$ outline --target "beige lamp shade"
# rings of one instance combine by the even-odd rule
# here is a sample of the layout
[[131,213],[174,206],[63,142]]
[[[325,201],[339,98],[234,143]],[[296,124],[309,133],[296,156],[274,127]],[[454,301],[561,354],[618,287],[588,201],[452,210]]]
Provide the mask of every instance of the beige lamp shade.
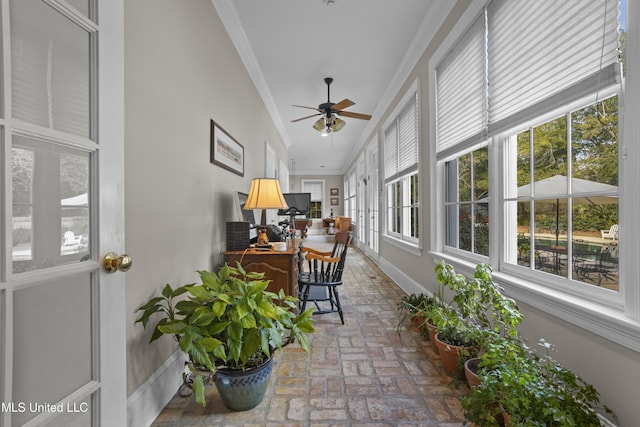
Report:
[[288,207],[281,190],[278,179],[262,178],[252,180],[250,191],[244,206],[244,210],[257,209],[262,209],[261,225],[265,225],[266,221],[266,213],[265,209],[287,209]]
[[323,118],[319,119],[314,123],[313,128],[320,132],[327,130],[329,132],[337,132],[341,130],[345,126],[346,122],[345,122],[339,118],[335,117],[331,117],[327,124],[327,119]]

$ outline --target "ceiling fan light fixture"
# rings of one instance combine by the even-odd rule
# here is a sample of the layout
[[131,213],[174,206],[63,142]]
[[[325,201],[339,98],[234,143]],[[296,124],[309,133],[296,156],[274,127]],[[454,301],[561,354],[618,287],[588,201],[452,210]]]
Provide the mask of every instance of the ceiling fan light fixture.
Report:
[[333,117],[333,123],[331,127],[334,132],[337,132],[341,130],[346,124],[346,122],[338,118]]

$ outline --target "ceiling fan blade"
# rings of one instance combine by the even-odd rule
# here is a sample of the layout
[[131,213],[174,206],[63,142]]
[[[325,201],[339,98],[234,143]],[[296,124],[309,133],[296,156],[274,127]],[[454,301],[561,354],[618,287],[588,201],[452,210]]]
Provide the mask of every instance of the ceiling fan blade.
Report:
[[341,116],[353,118],[365,120],[370,120],[372,116],[367,114],[357,113],[345,111],[337,111],[336,113]]
[[345,108],[349,107],[356,104],[354,102],[348,99],[345,99],[333,105],[331,108],[335,110],[341,110]]
[[290,121],[292,122],[297,122],[303,120],[320,115],[321,115],[321,113],[318,113],[314,114],[300,118]]
[[299,105],[294,105],[292,106],[302,108],[315,110],[317,111],[321,111],[316,107],[311,107]]

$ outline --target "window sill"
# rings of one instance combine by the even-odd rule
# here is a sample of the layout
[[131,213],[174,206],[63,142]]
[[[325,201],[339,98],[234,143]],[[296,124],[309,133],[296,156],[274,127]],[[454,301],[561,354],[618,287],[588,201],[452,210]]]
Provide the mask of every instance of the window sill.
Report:
[[389,235],[383,235],[384,242],[417,256],[422,256],[422,249],[418,245],[407,242],[396,238]]
[[[525,279],[503,272],[494,272],[493,277],[496,282],[505,289],[506,293],[518,301],[536,308],[597,335],[634,351],[640,352],[640,322],[627,316],[621,306],[607,305],[578,296],[565,293],[537,283],[532,280]],[[431,252],[436,263],[442,260],[451,264],[462,273],[468,277],[473,274],[475,264],[446,254]]]

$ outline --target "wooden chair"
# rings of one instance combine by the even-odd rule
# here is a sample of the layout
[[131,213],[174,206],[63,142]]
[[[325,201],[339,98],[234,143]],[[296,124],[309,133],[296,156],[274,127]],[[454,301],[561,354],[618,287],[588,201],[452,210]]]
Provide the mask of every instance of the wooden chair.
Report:
[[[348,248],[351,241],[351,232],[343,232],[335,234],[335,243],[332,251],[319,251],[305,246],[300,249],[302,255],[307,262],[308,271],[300,272],[298,276],[298,292],[300,304],[300,310],[304,311],[308,302],[313,302],[316,307],[314,314],[338,313],[344,326],[344,317],[337,287],[342,285],[342,276]],[[324,302],[325,307],[321,309],[320,302]],[[326,308],[327,301],[331,308]]]

